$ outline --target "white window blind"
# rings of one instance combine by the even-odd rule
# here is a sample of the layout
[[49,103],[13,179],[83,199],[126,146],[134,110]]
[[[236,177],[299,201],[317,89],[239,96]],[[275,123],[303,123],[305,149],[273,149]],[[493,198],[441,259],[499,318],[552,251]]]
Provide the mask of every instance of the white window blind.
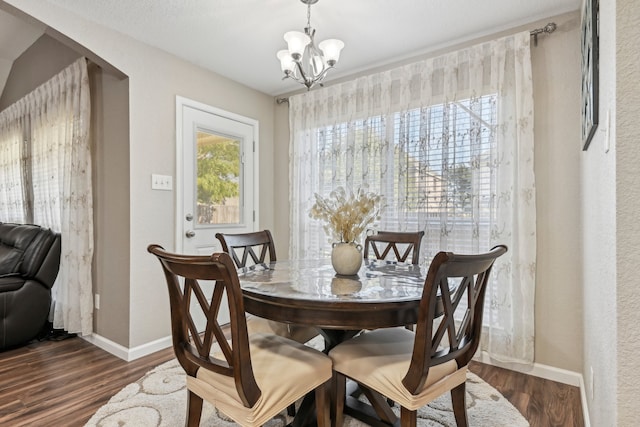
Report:
[[[495,190],[489,165],[495,156],[492,142],[496,124],[496,95],[487,95],[482,97],[426,107],[390,114],[388,119],[382,116],[324,127],[316,131],[318,178],[317,192],[325,196],[339,186],[352,190],[364,185],[371,191],[385,195],[385,205],[378,227],[388,231],[426,231],[421,255],[422,261],[427,261],[442,249],[466,253],[489,249],[487,243],[482,247],[472,244],[468,236],[475,235],[485,242],[489,241],[492,194]],[[311,222],[310,227],[315,238],[312,244],[325,247],[324,254],[331,248],[323,243],[327,239],[320,222]],[[442,240],[447,240],[447,247],[443,249]]]

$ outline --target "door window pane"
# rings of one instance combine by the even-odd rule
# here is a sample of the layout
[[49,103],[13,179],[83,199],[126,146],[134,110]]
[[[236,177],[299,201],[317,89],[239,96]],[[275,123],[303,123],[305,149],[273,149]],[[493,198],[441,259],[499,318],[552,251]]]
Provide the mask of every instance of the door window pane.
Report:
[[196,162],[197,196],[197,225],[223,224],[225,225],[242,223],[241,195],[242,141],[237,138],[198,130],[196,134],[197,153]]

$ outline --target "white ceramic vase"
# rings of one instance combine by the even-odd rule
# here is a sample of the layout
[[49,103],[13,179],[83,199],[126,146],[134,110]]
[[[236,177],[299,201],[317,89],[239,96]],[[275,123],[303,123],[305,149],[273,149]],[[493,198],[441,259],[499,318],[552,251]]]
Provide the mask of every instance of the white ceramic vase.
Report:
[[334,243],[331,256],[332,265],[337,274],[347,276],[356,275],[358,272],[362,264],[362,245],[351,243],[339,242],[341,243]]

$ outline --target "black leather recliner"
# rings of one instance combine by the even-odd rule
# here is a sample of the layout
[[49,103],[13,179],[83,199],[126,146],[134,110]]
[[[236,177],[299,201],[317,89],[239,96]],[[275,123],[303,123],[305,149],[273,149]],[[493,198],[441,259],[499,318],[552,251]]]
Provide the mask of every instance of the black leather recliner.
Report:
[[59,271],[61,250],[61,239],[60,234],[36,225],[0,223],[0,350],[26,343],[36,337],[46,324],[51,304],[51,289]]

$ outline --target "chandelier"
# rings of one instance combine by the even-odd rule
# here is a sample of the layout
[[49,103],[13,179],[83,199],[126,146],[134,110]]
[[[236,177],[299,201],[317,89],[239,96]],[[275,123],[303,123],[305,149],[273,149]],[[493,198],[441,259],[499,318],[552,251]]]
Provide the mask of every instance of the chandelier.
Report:
[[289,49],[277,51],[277,57],[281,63],[281,68],[285,75],[282,80],[290,78],[306,86],[308,91],[316,84],[322,85],[322,81],[329,70],[333,68],[339,59],[340,53],[345,44],[339,39],[328,39],[320,42],[317,48],[314,41],[315,30],[310,25],[311,6],[319,0],[300,0],[307,5],[307,25],[304,29],[304,33],[297,31],[290,31],[284,34],[284,39],[287,43]]

